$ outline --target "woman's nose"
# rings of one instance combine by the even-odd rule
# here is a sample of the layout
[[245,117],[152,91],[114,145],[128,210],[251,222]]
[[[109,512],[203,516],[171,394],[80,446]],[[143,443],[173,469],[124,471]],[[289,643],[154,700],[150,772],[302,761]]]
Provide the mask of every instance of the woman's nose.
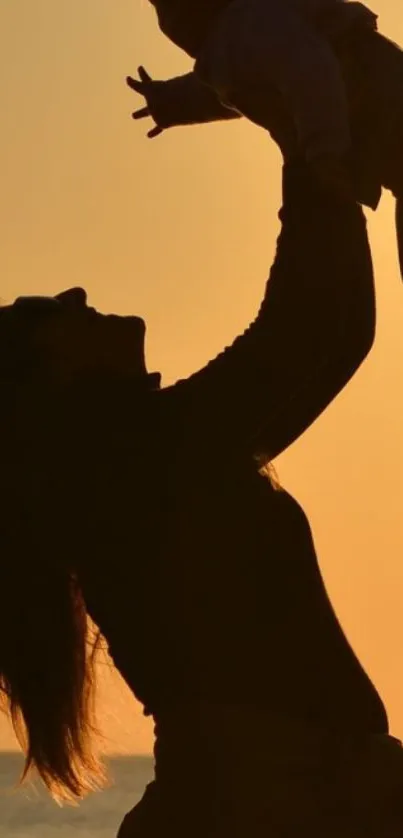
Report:
[[56,295],[56,299],[66,305],[78,307],[86,306],[87,302],[87,293],[83,288],[79,287],[73,287],[75,288],[68,289]]

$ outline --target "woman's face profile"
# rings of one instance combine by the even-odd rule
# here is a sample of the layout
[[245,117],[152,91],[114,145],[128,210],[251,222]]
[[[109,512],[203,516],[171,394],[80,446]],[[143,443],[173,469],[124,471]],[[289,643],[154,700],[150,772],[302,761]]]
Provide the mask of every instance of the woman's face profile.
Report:
[[67,375],[93,371],[102,372],[113,372],[118,374],[145,373],[144,358],[144,343],[145,325],[141,318],[130,316],[104,315],[87,305],[87,295],[83,288],[71,288],[52,297],[19,297],[12,306],[23,315],[25,322],[30,321],[33,337],[33,348],[37,348],[49,358],[49,363],[54,372]]

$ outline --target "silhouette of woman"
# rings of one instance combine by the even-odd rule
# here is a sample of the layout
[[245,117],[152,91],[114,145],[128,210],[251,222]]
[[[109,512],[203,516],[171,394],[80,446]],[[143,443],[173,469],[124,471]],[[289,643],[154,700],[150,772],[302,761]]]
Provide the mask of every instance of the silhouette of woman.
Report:
[[88,307],[83,289],[72,289],[53,298],[21,298],[0,312],[3,447],[1,491],[1,537],[0,682],[15,724],[24,735],[28,766],[35,766],[52,794],[79,797],[100,778],[91,748],[91,705],[92,659],[87,652],[87,613],[101,630],[117,667],[156,726],[155,777],[138,805],[124,819],[118,838],[286,836],[393,838],[402,834],[403,814],[400,791],[403,775],[401,743],[388,736],[388,721],[382,701],[350,648],[326,595],[307,519],[296,501],[259,472],[258,466],[271,461],[307,428],[346,384],[370,350],[374,336],[375,307],[371,261],[361,208],[321,192],[304,165],[295,161],[284,166],[282,224],[274,266],[257,319],[224,353],[186,380],[160,390],[158,374],[148,374],[144,359],[144,322],[138,317],[105,316]]

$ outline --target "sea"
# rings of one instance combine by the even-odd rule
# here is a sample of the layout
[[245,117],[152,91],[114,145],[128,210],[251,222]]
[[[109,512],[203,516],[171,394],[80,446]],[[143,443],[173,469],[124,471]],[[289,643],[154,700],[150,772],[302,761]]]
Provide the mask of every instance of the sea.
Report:
[[16,788],[16,784],[22,768],[22,759],[18,753],[8,753],[0,752],[0,838],[115,838],[119,826],[124,816],[138,801],[142,795],[146,785],[153,778],[153,758],[149,756],[121,756],[108,759],[107,765],[110,782],[110,787],[90,795],[76,807],[65,805],[61,807],[51,800],[44,791],[31,784]]

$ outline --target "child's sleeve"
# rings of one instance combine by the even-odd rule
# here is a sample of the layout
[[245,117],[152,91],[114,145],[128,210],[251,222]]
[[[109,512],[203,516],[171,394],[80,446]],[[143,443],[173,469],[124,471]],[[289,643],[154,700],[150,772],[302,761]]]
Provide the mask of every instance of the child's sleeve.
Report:
[[375,308],[372,266],[363,212],[356,204],[343,202],[321,192],[304,165],[288,165],[284,177],[284,203],[280,216],[282,223],[275,260],[262,305],[256,319],[232,345],[204,368],[187,379],[162,391],[160,403],[172,420],[183,445],[192,447],[195,453],[213,449],[225,459],[240,454],[263,454],[272,459],[293,442],[320,414],[347,383],[368,353],[374,340]]

